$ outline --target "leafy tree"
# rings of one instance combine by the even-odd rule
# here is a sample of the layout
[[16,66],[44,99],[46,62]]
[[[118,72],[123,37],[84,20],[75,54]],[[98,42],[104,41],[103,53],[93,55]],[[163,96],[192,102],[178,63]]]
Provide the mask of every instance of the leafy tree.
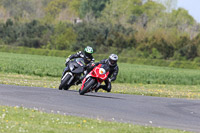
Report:
[[[114,23],[112,24],[116,24],[120,23],[123,24],[127,23],[128,20],[131,15],[132,18],[132,11],[139,6],[141,6],[142,2],[142,0],[125,0],[127,1],[121,0],[111,0],[107,3],[106,4],[106,8],[103,10],[102,15],[103,15],[101,19],[104,19],[104,21]],[[138,13],[139,15],[141,11],[138,11]],[[138,10],[140,10],[139,8]]]
[[197,57],[198,53],[197,52],[197,46],[193,44],[189,44],[184,47],[180,49],[180,52],[181,56],[184,56],[188,59],[195,59],[193,58]]
[[[42,40],[44,39],[41,39],[45,36],[47,31],[51,31],[51,27],[47,25],[42,25],[39,21],[35,20],[34,20],[29,23],[24,24],[26,25],[21,25],[21,26],[17,34],[18,35],[17,42],[18,45],[26,46],[30,47],[41,48],[44,44],[45,46],[47,42],[43,42]],[[47,39],[46,41],[48,41]]]
[[144,11],[142,12],[148,17],[148,21],[152,21],[154,19],[159,19],[164,12],[166,8],[161,4],[151,1],[146,2],[144,5],[142,5]]
[[106,3],[110,0],[82,0],[80,7],[80,14],[82,18],[86,17],[89,13],[90,14],[96,18],[97,18],[101,16],[101,13],[104,9],[106,5]]
[[200,32],[192,41],[197,48],[197,56],[200,57]]
[[61,11],[62,9],[66,8],[67,4],[68,6],[69,0],[53,0],[55,1],[51,1],[50,4],[49,2],[46,8],[45,9],[47,22],[50,22],[54,20],[57,14],[58,15]]
[[29,14],[30,14],[31,16],[34,11],[34,10],[32,6],[33,5],[32,1],[28,0],[2,0],[2,5],[8,10],[10,15],[15,18],[25,18],[25,19],[30,17]]
[[17,38],[16,33],[16,31],[18,27],[18,25],[15,26],[12,20],[10,19],[8,19],[5,24],[0,25],[3,27],[0,29],[0,35],[2,39],[3,39],[6,44],[14,43],[15,42]]
[[80,11],[81,1],[83,0],[72,0],[69,5],[69,9],[75,13],[76,15],[80,16]]
[[76,31],[77,37],[77,43],[73,46],[73,50],[81,49],[88,45],[92,46],[95,50],[97,48],[104,43],[106,36],[105,32],[106,30],[106,26],[104,24],[94,23],[87,23],[83,22],[85,23],[80,23],[76,25],[75,24],[74,30]]
[[66,49],[71,49],[72,45],[76,42],[76,34],[74,32],[73,28],[65,23],[58,23],[55,27],[53,35],[51,36],[51,40],[49,46],[50,44],[50,48],[55,49],[63,50]]
[[[79,9],[81,1],[81,0],[55,0],[50,2],[49,2],[46,8],[45,9],[46,17],[45,15],[46,22],[54,22],[61,12],[62,14],[63,10],[65,14],[68,15],[72,14],[76,16],[77,16],[81,13],[79,13]],[[67,12],[64,11],[67,10]]]
[[[44,41],[43,37],[47,35],[46,33],[48,33],[47,31],[51,32],[51,27],[48,25],[43,25],[38,21],[34,20],[29,23],[19,24],[14,22],[10,19],[8,19],[5,24],[1,24],[0,27],[3,27],[1,28],[0,29],[0,36],[6,44],[15,45],[25,46],[29,47],[33,47],[37,48],[41,47],[47,43],[48,41],[49,40]],[[50,34],[49,35],[50,37]]]
[[179,0],[153,0],[160,3],[166,7],[166,11],[169,12],[170,12],[176,8],[177,6],[178,1],[177,3],[177,1]]
[[138,23],[142,24],[145,27],[148,25],[146,24],[153,20],[158,19],[164,12],[166,8],[161,4],[152,1],[148,1],[144,3],[143,4],[142,0],[129,0],[125,1],[121,0],[110,0],[109,4],[108,2],[105,9],[102,14],[103,14],[102,20],[103,19],[107,20],[107,22],[112,22],[113,24],[120,23],[125,26],[127,25],[127,22],[131,24]]
[[82,48],[83,48],[88,45],[92,46],[96,51],[98,48],[98,51],[105,52],[112,48],[116,50],[117,50],[118,53],[122,51],[124,47],[125,48],[130,48],[135,42],[134,36],[134,31],[131,29],[127,29],[121,25],[113,25],[102,23],[83,23],[79,24],[74,27],[77,35],[77,41],[76,45],[72,45],[74,46],[73,49],[76,50]]

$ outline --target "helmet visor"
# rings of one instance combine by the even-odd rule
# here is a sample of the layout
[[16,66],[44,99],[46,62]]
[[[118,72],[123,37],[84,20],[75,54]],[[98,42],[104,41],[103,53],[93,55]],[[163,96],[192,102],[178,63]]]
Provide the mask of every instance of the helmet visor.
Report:
[[91,57],[92,55],[92,53],[89,53],[85,51],[85,55],[88,57]]
[[116,65],[116,63],[117,61],[110,59],[109,60],[109,64],[112,66]]

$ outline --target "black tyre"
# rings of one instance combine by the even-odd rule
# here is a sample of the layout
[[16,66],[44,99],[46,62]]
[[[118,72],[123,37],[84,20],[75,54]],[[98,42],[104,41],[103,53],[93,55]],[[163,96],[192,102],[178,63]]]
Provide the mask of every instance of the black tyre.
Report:
[[89,78],[87,82],[86,80],[86,84],[85,82],[84,87],[82,90],[79,90],[79,94],[82,95],[84,95],[90,88],[91,86],[92,88],[95,83],[95,80],[91,78]]
[[61,83],[59,87],[59,90],[63,90],[61,89],[67,90],[70,88],[68,87],[70,86],[66,85],[69,80],[71,77],[71,75],[70,74],[66,75],[66,76],[63,81],[62,79],[61,82]]

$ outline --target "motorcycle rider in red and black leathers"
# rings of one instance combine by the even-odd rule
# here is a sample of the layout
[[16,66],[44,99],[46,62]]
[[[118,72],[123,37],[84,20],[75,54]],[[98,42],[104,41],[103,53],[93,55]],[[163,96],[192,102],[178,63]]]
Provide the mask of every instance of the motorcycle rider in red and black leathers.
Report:
[[92,70],[94,67],[99,65],[100,64],[104,64],[109,66],[109,73],[108,78],[104,81],[105,83],[105,85],[100,85],[100,87],[96,89],[95,88],[95,92],[99,92],[98,91],[101,87],[104,90],[108,92],[110,92],[112,87],[111,86],[111,82],[116,80],[118,73],[119,69],[117,64],[118,58],[119,57],[115,54],[111,54],[108,59],[104,59],[97,63],[93,63],[90,67],[89,70]]
[[[89,46],[87,46],[84,50],[84,52],[80,51],[75,54],[72,55],[67,58],[65,63],[66,67],[64,70],[62,77],[63,77],[65,73],[69,70],[68,63],[69,61],[75,58],[83,58],[86,68],[83,69],[85,69],[85,73],[87,73],[88,67],[89,66],[91,66],[89,65],[95,61],[95,60],[92,55],[93,53],[93,48]],[[79,82],[80,84],[80,81]]]

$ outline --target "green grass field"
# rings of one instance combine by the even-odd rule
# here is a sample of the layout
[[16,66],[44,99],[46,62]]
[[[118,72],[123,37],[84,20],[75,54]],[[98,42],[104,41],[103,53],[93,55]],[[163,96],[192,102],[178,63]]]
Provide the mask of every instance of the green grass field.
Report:
[[[119,74],[116,81],[118,83],[128,83],[133,84],[137,83],[146,84],[160,84],[183,85],[200,85],[200,72],[199,70],[191,69],[185,69],[166,67],[149,66],[143,65],[139,65],[123,63],[119,63]],[[64,68],[65,58],[61,57],[42,56],[38,55],[32,55],[20,54],[8,53],[0,52],[0,72],[7,73],[14,73],[30,75],[45,76],[57,77],[61,77]]]
[[113,122],[109,122],[102,120],[98,118],[94,119],[83,118],[71,116],[67,116],[63,114],[59,114],[58,110],[53,112],[57,114],[49,113],[45,113],[35,108],[36,109],[29,109],[22,107],[12,107],[0,106],[0,132],[3,133],[21,133],[19,132],[28,133],[134,133],[182,133],[186,131],[175,130],[162,128],[151,127],[150,123],[149,126],[140,126],[129,124]]

